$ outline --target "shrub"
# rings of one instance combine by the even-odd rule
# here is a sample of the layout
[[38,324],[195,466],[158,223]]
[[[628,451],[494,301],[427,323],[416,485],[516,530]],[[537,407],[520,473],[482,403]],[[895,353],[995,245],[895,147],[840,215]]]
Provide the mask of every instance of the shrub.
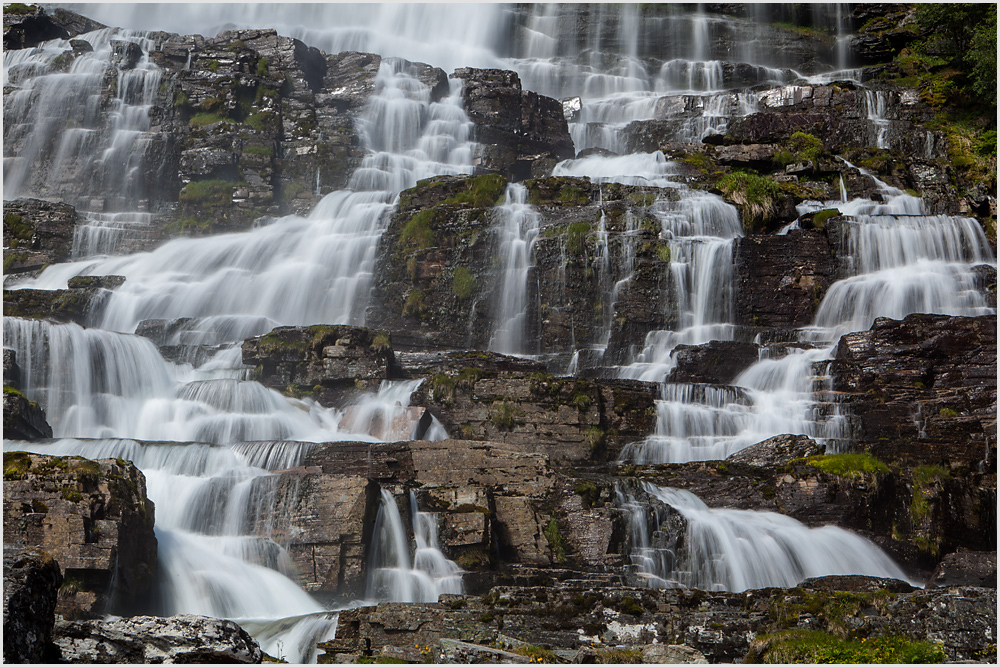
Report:
[[776,212],[776,201],[781,192],[779,184],[772,179],[747,172],[737,171],[723,177],[718,183],[719,189],[740,209],[744,227],[748,232],[768,222],[773,218]]
[[463,266],[455,267],[453,275],[453,284],[452,286],[454,294],[462,301],[467,300],[474,292],[476,288],[476,279],[467,268]]

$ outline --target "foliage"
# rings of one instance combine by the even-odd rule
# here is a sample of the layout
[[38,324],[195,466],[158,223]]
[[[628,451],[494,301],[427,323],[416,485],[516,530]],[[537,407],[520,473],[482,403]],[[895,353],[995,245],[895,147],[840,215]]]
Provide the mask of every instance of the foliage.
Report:
[[928,517],[930,513],[930,499],[934,494],[936,486],[942,481],[950,477],[949,471],[941,466],[935,465],[923,465],[915,467],[912,473],[913,492],[910,505],[911,518],[918,522]]
[[408,295],[404,303],[402,314],[409,317],[421,317],[425,314],[426,310],[424,303],[424,296],[422,292],[417,290],[413,290]]
[[860,478],[867,474],[885,474],[889,472],[888,465],[876,459],[867,452],[861,453],[850,453],[818,456],[807,459],[807,463],[827,473],[842,477],[855,478]]
[[823,150],[823,144],[821,140],[814,136],[805,132],[797,131],[792,134],[790,138],[791,146],[795,153],[796,161],[810,161],[816,163]]
[[243,149],[243,154],[266,156],[269,157],[273,155],[273,149],[269,147],[263,146],[248,146]]
[[567,560],[557,519],[552,516],[544,531],[544,534],[548,542],[552,552],[554,562],[561,564],[567,562]]
[[951,67],[956,68],[965,74],[968,89],[996,112],[996,69],[997,9],[996,4],[964,3],[930,3],[916,5],[916,20],[928,38],[921,48],[926,54],[943,58]]
[[591,226],[588,222],[582,221],[572,222],[568,227],[567,232],[566,249],[569,254],[576,256],[580,256],[584,254],[585,250],[585,242],[587,234],[591,231]]
[[179,194],[179,200],[185,204],[201,207],[218,207],[231,205],[232,200],[233,184],[225,181],[212,179],[203,181],[192,181],[182,188]]
[[457,266],[453,273],[453,284],[452,286],[454,294],[462,301],[467,300],[474,292],[476,288],[476,279],[466,267],[462,266]]
[[516,424],[521,423],[519,419],[523,416],[524,412],[513,403],[503,400],[497,400],[490,406],[488,420],[498,428],[505,430],[511,430]]
[[718,187],[741,211],[744,230],[751,231],[769,222],[774,216],[776,212],[776,201],[781,192],[779,184],[771,178],[743,171],[738,171],[725,175],[718,183]]
[[269,72],[268,71],[268,61],[266,57],[261,57],[258,61],[256,69],[256,73],[258,77],[267,77]]
[[590,199],[584,191],[577,187],[568,185],[561,188],[556,197],[556,201],[566,205],[586,205],[590,203]]
[[823,229],[827,221],[832,218],[841,215],[841,212],[837,209],[825,209],[815,213],[813,217],[813,226],[819,229]]
[[25,222],[21,215],[13,213],[8,213],[4,215],[3,222],[7,232],[13,238],[10,247],[20,247],[22,241],[30,241],[34,234],[34,230],[30,224]]
[[251,127],[254,131],[265,131],[274,118],[274,113],[264,111],[249,115],[245,118],[244,123]]
[[399,238],[400,244],[416,249],[425,249],[435,245],[435,234],[431,226],[436,217],[436,209],[427,209],[418,212],[411,217],[401,230]]
[[445,199],[440,203],[449,205],[460,204],[467,204],[475,208],[491,207],[498,204],[506,188],[506,179],[502,176],[494,174],[485,174],[470,178],[465,181],[465,189],[451,197]]
[[597,650],[597,659],[600,664],[642,664],[642,649],[637,648],[615,647],[617,648],[601,649]]
[[560,662],[555,653],[548,649],[533,645],[525,644],[513,649],[513,652],[531,658],[531,662],[546,663],[555,663]]
[[197,113],[190,119],[189,124],[193,127],[199,128],[216,123],[226,121],[227,119],[215,113],[206,111]]
[[748,663],[824,663],[914,664],[941,663],[945,658],[944,651],[939,644],[896,636],[864,638],[847,640],[818,630],[789,630],[759,637],[751,643],[751,648],[744,661]]
[[20,15],[31,14],[37,9],[37,5],[29,5],[22,3],[11,3],[3,6],[3,15]]

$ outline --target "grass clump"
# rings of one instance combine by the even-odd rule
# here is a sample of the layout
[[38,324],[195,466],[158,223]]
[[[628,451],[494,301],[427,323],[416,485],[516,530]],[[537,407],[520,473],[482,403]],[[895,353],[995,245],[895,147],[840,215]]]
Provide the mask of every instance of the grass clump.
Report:
[[567,562],[562,538],[557,519],[552,516],[544,531],[544,535],[549,544],[552,553],[553,561],[560,564]]
[[459,266],[454,269],[452,288],[454,293],[460,300],[465,301],[473,294],[476,288],[476,279],[466,267]]
[[[15,452],[4,452],[3,456],[4,464],[4,478],[19,479],[31,466],[31,460],[29,454],[20,450]],[[3,388],[7,393],[7,386]]]
[[185,204],[202,207],[214,207],[227,206],[232,203],[233,184],[220,180],[207,180],[205,181],[192,181],[182,188],[179,195],[179,200]]
[[33,13],[37,7],[36,5],[28,5],[24,3],[11,3],[3,7],[3,14],[8,15],[24,15]]
[[812,220],[814,228],[823,229],[827,221],[832,218],[839,216],[842,213],[837,209],[825,209],[815,213]]
[[559,203],[565,205],[571,205],[578,206],[590,204],[590,198],[583,190],[577,187],[568,185],[561,188],[555,199]]
[[931,515],[931,498],[936,495],[937,488],[943,480],[950,478],[950,472],[942,466],[936,465],[922,465],[914,468],[912,475],[913,491],[910,506],[911,518],[916,522],[922,521]]
[[739,171],[725,175],[718,183],[718,187],[740,210],[744,229],[749,232],[762,227],[773,219],[777,210],[776,203],[781,192],[779,184],[771,178],[743,171]]
[[269,147],[261,146],[249,146],[243,149],[244,154],[265,156],[270,158],[273,154],[273,149]]
[[432,247],[435,243],[435,233],[431,226],[436,217],[436,211],[432,209],[426,209],[414,214],[404,226],[400,233],[399,240],[400,244],[418,250]]
[[591,231],[591,225],[583,221],[578,221],[568,225],[567,232],[566,249],[569,254],[577,256],[583,255],[585,251],[585,243],[587,234]]
[[822,663],[919,664],[942,663],[946,656],[940,644],[896,636],[855,639],[843,639],[818,630],[789,630],[759,637],[753,641],[744,662],[773,664],[786,663]]
[[503,400],[497,400],[490,406],[488,417],[489,421],[501,430],[511,430],[516,424],[521,423],[520,419],[524,414],[523,410],[513,403]]
[[885,474],[889,473],[889,467],[866,452],[860,453],[850,453],[818,456],[807,459],[807,463],[829,474],[849,478],[861,478],[869,474]]
[[268,126],[273,122],[274,117],[274,113],[265,111],[252,114],[246,117],[244,123],[252,128],[253,130],[262,132],[267,130]]
[[460,204],[467,204],[475,208],[491,207],[497,205],[504,193],[507,182],[504,177],[496,174],[485,174],[470,178],[465,181],[465,190],[453,196],[443,200],[441,204],[453,205]]
[[638,648],[633,648],[617,647],[619,648],[601,649],[597,650],[597,659],[599,664],[643,664],[642,650]]
[[216,123],[226,121],[227,119],[213,112],[199,112],[192,117],[189,122],[191,127],[200,128]]
[[413,290],[408,295],[404,303],[402,314],[409,317],[422,317],[426,311],[424,300],[424,296],[422,292],[417,290]]

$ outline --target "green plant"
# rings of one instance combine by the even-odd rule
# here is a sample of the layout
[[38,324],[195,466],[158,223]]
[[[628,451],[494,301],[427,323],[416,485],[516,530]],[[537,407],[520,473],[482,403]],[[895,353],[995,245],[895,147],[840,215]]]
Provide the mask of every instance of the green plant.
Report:
[[489,421],[501,430],[509,430],[519,423],[521,418],[524,414],[523,410],[516,405],[505,400],[497,400],[490,406],[488,416]]
[[634,648],[616,647],[618,648],[602,649],[597,649],[597,659],[599,664],[643,664],[642,649],[638,648]]
[[497,205],[506,188],[507,180],[502,176],[491,173],[469,178],[464,183],[465,189],[454,195],[441,201],[444,205],[467,204],[475,208],[491,207]]
[[268,76],[268,61],[266,57],[261,57],[257,63],[256,72],[257,76],[263,78]]
[[825,209],[815,213],[812,218],[813,226],[818,229],[823,229],[829,219],[839,216],[842,213],[837,209]]
[[37,5],[29,5],[22,3],[11,3],[3,6],[3,15],[22,15],[34,13],[37,8]]
[[566,251],[571,255],[578,256],[584,255],[585,250],[585,242],[587,234],[591,231],[591,225],[584,221],[578,221],[570,224],[567,229]]
[[272,112],[262,111],[250,115],[245,118],[244,123],[252,128],[253,130],[261,132],[266,131],[273,121],[275,117]]
[[474,292],[476,288],[476,279],[466,267],[462,266],[457,266],[453,273],[453,282],[452,286],[454,294],[463,301],[469,298]]
[[190,126],[199,128],[216,123],[226,121],[225,118],[215,113],[209,112],[199,112],[192,117],[189,122]]
[[913,469],[912,474],[913,489],[910,506],[911,517],[918,522],[927,518],[931,513],[930,498],[935,495],[936,487],[944,480],[950,477],[949,471],[940,465],[921,465]]
[[553,561],[559,564],[567,563],[562,537],[557,519],[552,516],[543,532],[552,552]]
[[842,477],[853,478],[860,478],[868,474],[886,474],[890,471],[886,464],[876,459],[867,452],[861,453],[851,453],[817,456],[806,459],[807,463],[827,473]]
[[182,188],[179,194],[179,200],[184,204],[199,207],[216,207],[229,206],[232,202],[233,184],[225,181],[212,179],[204,181],[192,181]]
[[823,150],[823,144],[821,140],[810,134],[799,131],[792,133],[790,140],[791,147],[795,154],[796,161],[809,161],[815,164]]
[[670,246],[665,244],[660,244],[657,249],[657,256],[660,261],[665,262],[671,262],[671,250]]
[[389,351],[391,348],[391,340],[389,334],[385,332],[377,332],[374,336],[370,348],[374,351],[378,353]]
[[574,488],[574,492],[580,495],[586,507],[592,507],[597,503],[600,496],[600,490],[592,481],[583,481],[576,484]]
[[427,209],[418,212],[412,216],[402,229],[399,236],[399,243],[404,246],[408,246],[415,249],[425,249],[431,247],[435,244],[435,233],[431,226],[436,217],[436,209]]
[[243,149],[243,154],[253,155],[257,155],[271,157],[273,154],[273,149],[269,147],[263,146],[248,146]]
[[780,195],[781,191],[778,183],[770,178],[747,172],[737,171],[722,177],[718,183],[719,189],[740,209],[743,225],[746,231],[752,231],[772,220],[776,212],[776,200]]
[[821,631],[796,629],[760,636],[752,642],[744,663],[846,663],[897,664],[940,663],[944,661],[945,654],[940,644],[895,636],[854,639],[843,639]]
[[403,306],[402,315],[409,317],[420,317],[424,315],[426,311],[424,303],[424,296],[422,292],[417,290],[412,290],[407,296]]
[[569,205],[586,205],[590,203],[590,198],[581,188],[568,185],[561,188],[555,199],[562,204]]
[[939,414],[941,418],[955,418],[959,416],[959,414],[955,409],[945,407],[940,409]]
[[454,379],[443,373],[435,374],[431,379],[431,397],[435,402],[443,404],[449,404],[453,401],[456,383]]

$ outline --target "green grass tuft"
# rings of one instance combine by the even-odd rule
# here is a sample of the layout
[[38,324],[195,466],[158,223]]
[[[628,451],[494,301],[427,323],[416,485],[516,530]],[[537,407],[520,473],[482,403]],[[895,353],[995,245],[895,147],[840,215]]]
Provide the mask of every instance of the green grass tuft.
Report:
[[852,453],[816,456],[807,459],[807,463],[827,473],[842,477],[855,478],[860,478],[868,474],[885,474],[889,473],[889,467],[866,452],[861,453]]

